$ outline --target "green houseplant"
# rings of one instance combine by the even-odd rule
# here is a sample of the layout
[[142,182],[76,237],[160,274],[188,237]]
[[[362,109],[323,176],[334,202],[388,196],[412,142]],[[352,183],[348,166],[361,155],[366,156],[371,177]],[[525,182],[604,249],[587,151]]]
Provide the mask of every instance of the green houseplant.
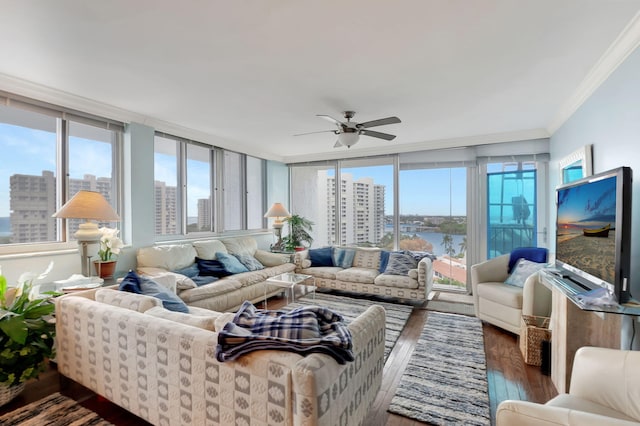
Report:
[[9,288],[5,277],[0,273],[0,405],[7,403],[22,391],[27,380],[37,377],[45,368],[47,360],[55,356],[54,342],[55,330],[55,323],[52,316],[55,306],[51,300],[51,295],[44,296],[40,295],[36,296],[32,293],[34,279],[43,279],[50,270],[53,264],[50,264],[48,269],[38,277],[31,273],[22,274],[18,281],[19,285],[14,288]]
[[309,247],[314,240],[308,232],[312,231],[313,222],[297,214],[294,214],[284,219],[289,224],[289,234],[283,238],[286,251],[293,251],[305,247],[304,243],[308,244]]

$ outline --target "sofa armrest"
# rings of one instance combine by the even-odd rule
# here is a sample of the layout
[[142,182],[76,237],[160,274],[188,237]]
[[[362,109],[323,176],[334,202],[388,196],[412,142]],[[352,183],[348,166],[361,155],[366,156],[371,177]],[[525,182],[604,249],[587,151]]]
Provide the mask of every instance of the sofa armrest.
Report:
[[542,283],[539,277],[539,273],[534,273],[526,279],[523,287],[522,302],[522,315],[528,315],[549,317],[551,312],[551,290]]
[[418,279],[419,289],[424,289],[425,294],[425,298],[428,298],[433,286],[433,265],[431,259],[427,257],[425,257],[418,262]]
[[[294,400],[297,406],[294,410],[294,424],[334,425],[339,424],[348,424],[349,417],[364,418],[377,394],[381,385],[384,362],[385,320],[385,311],[381,306],[373,305],[358,317],[348,326],[352,334],[355,361],[342,366],[327,355],[315,354],[310,355],[296,363],[292,370]],[[317,423],[312,420],[317,417]],[[356,416],[356,412],[361,414]]]
[[507,400],[500,403],[497,409],[496,418],[496,426],[509,426],[513,425],[524,426],[557,425],[578,426],[599,426],[603,425],[614,426],[626,426],[637,425],[637,423],[628,421],[563,407],[553,406],[524,401]]
[[296,265],[296,269],[303,269],[306,267],[304,262],[305,260],[309,260],[309,249],[304,249],[306,250],[296,251],[294,255],[294,264]]

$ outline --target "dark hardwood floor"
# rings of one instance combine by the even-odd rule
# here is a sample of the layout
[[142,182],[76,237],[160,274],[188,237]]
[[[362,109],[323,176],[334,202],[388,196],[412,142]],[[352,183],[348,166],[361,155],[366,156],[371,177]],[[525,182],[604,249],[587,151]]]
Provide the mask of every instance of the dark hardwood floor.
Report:
[[[483,326],[492,420],[494,424],[496,406],[505,399],[518,399],[543,403],[555,396],[557,392],[549,376],[541,375],[540,368],[525,364],[519,349],[516,336],[486,323]],[[391,400],[429,313],[426,309],[415,308],[407,324],[389,357],[384,369],[382,386],[365,423],[370,426],[425,426],[422,423],[386,412]],[[38,380],[28,383],[24,392],[10,403],[0,408],[0,415],[13,410],[55,392],[59,391],[72,398],[116,425],[144,425],[149,424],[78,384],[66,380],[61,392],[61,378],[53,364]],[[276,309],[285,304],[284,298],[269,299],[269,309]]]

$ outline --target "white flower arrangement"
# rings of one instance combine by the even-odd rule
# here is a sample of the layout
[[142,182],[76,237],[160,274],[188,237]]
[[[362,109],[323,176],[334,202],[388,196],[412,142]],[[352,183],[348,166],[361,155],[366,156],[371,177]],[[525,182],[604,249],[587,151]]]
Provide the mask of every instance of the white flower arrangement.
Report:
[[98,253],[100,260],[104,262],[112,260],[114,255],[117,256],[121,250],[124,245],[122,241],[118,236],[119,230],[110,228],[103,227],[99,229],[102,234],[100,241],[100,249]]

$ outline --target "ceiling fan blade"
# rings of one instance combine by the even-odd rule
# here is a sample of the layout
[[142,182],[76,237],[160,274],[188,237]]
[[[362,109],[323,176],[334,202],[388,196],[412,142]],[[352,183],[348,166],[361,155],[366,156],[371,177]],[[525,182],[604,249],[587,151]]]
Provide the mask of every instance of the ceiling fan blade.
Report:
[[342,128],[342,122],[339,121],[332,117],[328,115],[320,114],[315,115],[333,123],[339,127],[337,128]]
[[394,135],[363,129],[360,133],[367,136],[379,138],[384,139],[389,141],[393,140],[396,136]]
[[324,130],[322,131],[318,131],[303,133],[299,134],[295,134],[292,136],[299,136],[313,134],[330,132],[334,133],[334,134],[338,132],[335,130]]
[[401,120],[397,117],[388,117],[382,119],[374,120],[358,124],[357,127],[360,128],[366,128],[384,125],[391,124],[401,123]]

